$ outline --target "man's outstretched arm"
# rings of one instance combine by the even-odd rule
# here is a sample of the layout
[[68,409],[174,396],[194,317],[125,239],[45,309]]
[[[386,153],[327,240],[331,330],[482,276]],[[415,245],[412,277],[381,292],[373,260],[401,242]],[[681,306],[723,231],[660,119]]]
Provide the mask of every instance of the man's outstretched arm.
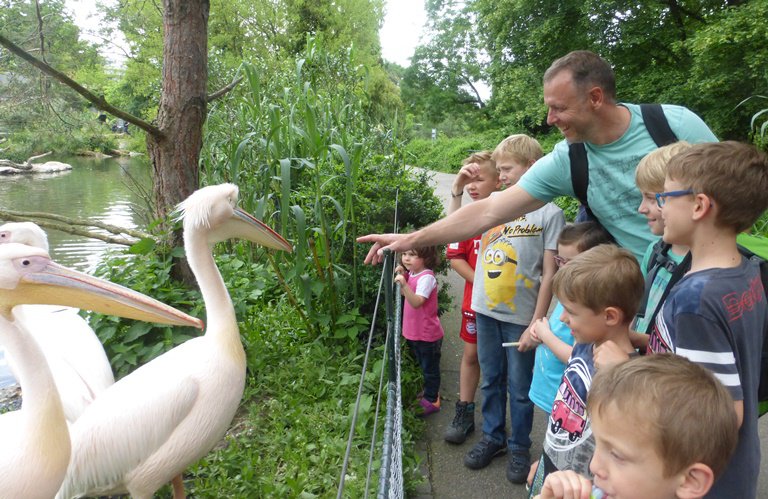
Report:
[[541,207],[546,203],[535,198],[517,185],[483,200],[476,201],[417,231],[406,234],[370,234],[357,238],[358,242],[373,244],[365,259],[364,263],[377,264],[382,260],[382,253],[384,249],[400,252],[420,247],[443,244],[469,239],[493,227],[512,220]]

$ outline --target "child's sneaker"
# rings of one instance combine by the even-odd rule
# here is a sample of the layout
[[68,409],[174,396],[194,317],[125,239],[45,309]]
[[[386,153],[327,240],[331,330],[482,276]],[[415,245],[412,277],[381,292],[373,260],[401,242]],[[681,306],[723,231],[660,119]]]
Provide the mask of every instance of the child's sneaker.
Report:
[[436,402],[432,402],[423,397],[419,399],[419,404],[422,408],[423,412],[421,416],[425,417],[436,412],[440,411],[440,407],[441,403],[439,393]]

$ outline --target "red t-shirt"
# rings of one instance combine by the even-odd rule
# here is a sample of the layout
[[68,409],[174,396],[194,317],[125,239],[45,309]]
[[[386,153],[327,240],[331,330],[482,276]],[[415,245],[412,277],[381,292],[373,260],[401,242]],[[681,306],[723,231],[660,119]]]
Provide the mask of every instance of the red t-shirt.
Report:
[[[475,237],[458,243],[452,243],[447,246],[446,255],[446,259],[464,259],[474,271],[475,268],[480,245],[481,235]],[[473,286],[471,282],[466,281],[462,305],[462,311],[471,311],[472,293]]]

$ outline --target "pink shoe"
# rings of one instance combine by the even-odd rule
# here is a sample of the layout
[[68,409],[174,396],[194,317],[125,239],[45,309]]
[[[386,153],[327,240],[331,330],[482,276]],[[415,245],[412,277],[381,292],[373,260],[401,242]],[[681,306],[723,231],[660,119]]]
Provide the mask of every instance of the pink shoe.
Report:
[[421,415],[425,417],[437,412],[440,411],[441,405],[440,397],[439,394],[436,402],[431,402],[423,397],[419,399],[419,405],[423,408],[423,412]]

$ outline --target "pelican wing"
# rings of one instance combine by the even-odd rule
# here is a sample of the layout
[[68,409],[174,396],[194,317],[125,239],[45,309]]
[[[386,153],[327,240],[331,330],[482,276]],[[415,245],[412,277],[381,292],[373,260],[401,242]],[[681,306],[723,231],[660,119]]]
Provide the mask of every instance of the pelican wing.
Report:
[[[66,477],[57,497],[69,498],[83,494],[100,494],[124,490],[123,481],[128,473],[150,457],[166,442],[193,407],[199,393],[198,383],[193,378],[177,376],[172,373],[158,373],[163,369],[145,369],[141,368],[108,389],[93,402],[71,428],[72,455]],[[148,365],[143,367],[162,367],[163,362],[159,365]]]

